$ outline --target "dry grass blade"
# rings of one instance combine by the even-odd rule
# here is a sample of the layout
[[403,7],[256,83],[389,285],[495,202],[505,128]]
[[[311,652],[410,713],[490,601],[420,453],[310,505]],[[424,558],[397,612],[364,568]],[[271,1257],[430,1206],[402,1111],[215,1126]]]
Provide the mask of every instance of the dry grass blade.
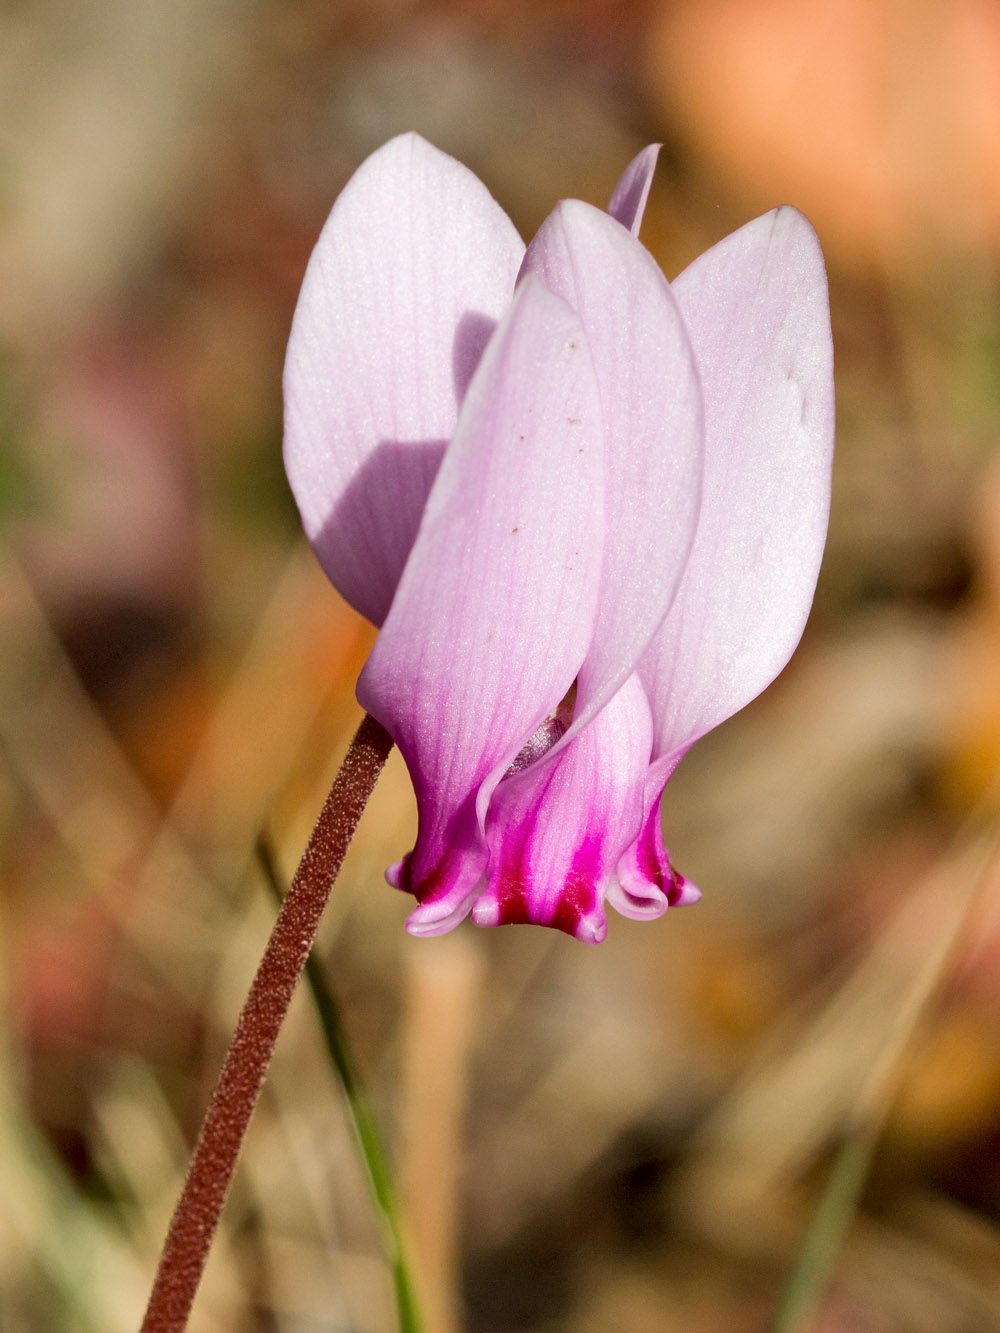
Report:
[[[812,1016],[787,1022],[701,1133],[694,1159],[678,1193],[686,1216],[720,1243],[745,1252],[748,1247],[774,1253],[792,1242],[801,1224],[781,1204],[797,1181],[831,1146],[843,1140],[860,1144],[875,1137],[889,1109],[907,1049],[946,979],[957,948],[978,914],[995,906],[1000,888],[1000,863],[997,834],[977,821],[909,898],[835,993]],[[856,1197],[861,1184],[854,1180],[845,1198]]]

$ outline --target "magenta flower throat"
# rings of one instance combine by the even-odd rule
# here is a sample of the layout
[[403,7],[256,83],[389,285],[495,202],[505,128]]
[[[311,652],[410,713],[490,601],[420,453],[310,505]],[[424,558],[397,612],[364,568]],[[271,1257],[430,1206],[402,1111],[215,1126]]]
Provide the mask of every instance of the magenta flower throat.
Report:
[[666,783],[689,746],[756,696],[780,672],[799,640],[812,600],[827,527],[833,438],[832,347],[823,259],[810,224],[789,207],[767,213],[711,248],[669,284],[637,236],[657,153],[648,148],[628,167],[605,212],[573,199],[558,204],[527,248],[479,179],[412,133],[392,140],[363,163],[337,201],[311,258],[295,315],[285,371],[285,462],[307,534],[334,587],[381,631],[358,683],[358,699],[398,744],[412,778],[420,817],[416,845],[386,878],[418,899],[406,927],[419,936],[446,932],[470,913],[479,926],[524,922],[553,926],[595,944],[606,936],[605,904],[640,920],[698,898],[698,891],[673,870],[661,836],[659,802]]

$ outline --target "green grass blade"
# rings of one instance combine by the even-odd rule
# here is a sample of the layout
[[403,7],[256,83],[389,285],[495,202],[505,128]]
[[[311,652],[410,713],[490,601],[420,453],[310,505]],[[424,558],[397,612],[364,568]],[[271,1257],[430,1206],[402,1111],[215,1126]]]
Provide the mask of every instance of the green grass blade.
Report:
[[[400,1333],[420,1333],[421,1327],[412,1275],[407,1262],[402,1233],[400,1211],[389,1158],[374,1112],[355,1063],[337,1003],[316,954],[310,953],[305,970],[307,982],[319,1020],[327,1053],[343,1088],[362,1157],[370,1182],[374,1198],[383,1221],[387,1254],[392,1271]],[[269,840],[263,834],[257,840],[257,856],[269,887],[280,904],[284,891]]]
[[875,1147],[875,1132],[862,1128],[844,1142],[832,1164],[819,1202],[783,1291],[770,1333],[805,1333],[821,1301],[833,1272],[840,1251],[857,1209],[870,1169]]

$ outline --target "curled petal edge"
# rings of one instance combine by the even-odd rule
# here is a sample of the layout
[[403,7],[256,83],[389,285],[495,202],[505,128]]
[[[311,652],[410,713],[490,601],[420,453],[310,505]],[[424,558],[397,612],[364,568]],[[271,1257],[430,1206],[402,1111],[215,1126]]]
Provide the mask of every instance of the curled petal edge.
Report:
[[660,916],[670,907],[693,905],[701,899],[701,890],[674,868],[663,841],[660,804],[664,789],[682,755],[669,762],[655,761],[648,770],[644,793],[642,825],[637,838],[626,848],[617,865],[615,878],[608,890],[607,901],[620,915],[637,920],[652,920]]

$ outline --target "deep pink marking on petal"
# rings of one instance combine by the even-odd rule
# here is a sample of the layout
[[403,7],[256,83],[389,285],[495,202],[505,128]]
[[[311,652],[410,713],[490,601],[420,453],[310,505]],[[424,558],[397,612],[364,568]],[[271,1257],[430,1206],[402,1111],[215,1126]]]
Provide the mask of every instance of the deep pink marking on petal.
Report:
[[601,905],[598,883],[605,878],[604,854],[600,839],[595,836],[586,839],[574,857],[569,875],[557,901],[550,925],[586,943],[601,943],[607,934],[607,923]]
[[673,883],[668,894],[668,899],[670,906],[686,906],[693,905],[701,900],[701,891],[692,881],[672,870]]
[[658,801],[649,813],[636,844],[636,865],[641,874],[660,890],[664,889],[665,869],[669,877],[669,860],[662,840],[662,825]]
[[670,906],[688,905],[698,901],[701,895],[698,888],[675,870],[663,841],[660,805],[664,787],[679,761],[679,756],[670,761],[661,760],[650,766],[645,785],[643,822],[638,836],[622,855],[617,865],[616,878],[609,887],[606,900],[621,914],[634,919],[646,920],[658,917]]
[[658,797],[647,811],[639,836],[626,850],[620,859],[616,871],[617,883],[609,886],[607,901],[621,914],[634,919],[654,919],[662,914],[670,904],[668,888],[670,883],[671,867],[663,844],[659,810]]
[[421,905],[438,903],[446,898],[457,877],[454,856],[446,856],[426,872],[418,884],[414,885],[412,853],[408,853],[401,861],[389,867],[386,872],[386,879],[391,886],[414,896]]
[[535,821],[531,818],[510,832],[500,851],[498,867],[493,881],[495,897],[495,920],[490,924],[526,924],[536,920],[538,912],[533,912],[529,890],[530,870],[529,846]]
[[484,926],[524,921],[553,926],[584,942],[598,943],[606,936],[607,925],[603,909],[604,896],[623,851],[635,840],[641,826],[652,731],[650,708],[638,679],[632,675],[600,714],[563,749],[557,743],[548,754],[526,769],[506,775],[494,791],[485,828],[490,860],[486,884],[472,909],[475,923]]
[[[465,919],[480,893],[485,880],[488,858],[475,810],[475,793],[471,795],[440,822],[431,845],[436,848],[436,855],[420,857],[421,845],[419,834],[416,847],[400,864],[399,887],[416,897],[417,906],[406,920],[406,930],[413,935],[438,935],[446,932]],[[422,807],[418,795],[418,811]]]
[[[606,935],[607,926],[601,906],[598,885],[604,873],[601,839],[593,834],[586,836],[574,855],[566,878],[553,903],[551,892],[543,898],[533,891],[530,849],[536,821],[532,816],[516,830],[509,832],[503,844],[501,865],[494,881],[495,902],[488,925],[532,924],[546,925],[589,943],[600,943]],[[487,924],[481,912],[480,923]]]

